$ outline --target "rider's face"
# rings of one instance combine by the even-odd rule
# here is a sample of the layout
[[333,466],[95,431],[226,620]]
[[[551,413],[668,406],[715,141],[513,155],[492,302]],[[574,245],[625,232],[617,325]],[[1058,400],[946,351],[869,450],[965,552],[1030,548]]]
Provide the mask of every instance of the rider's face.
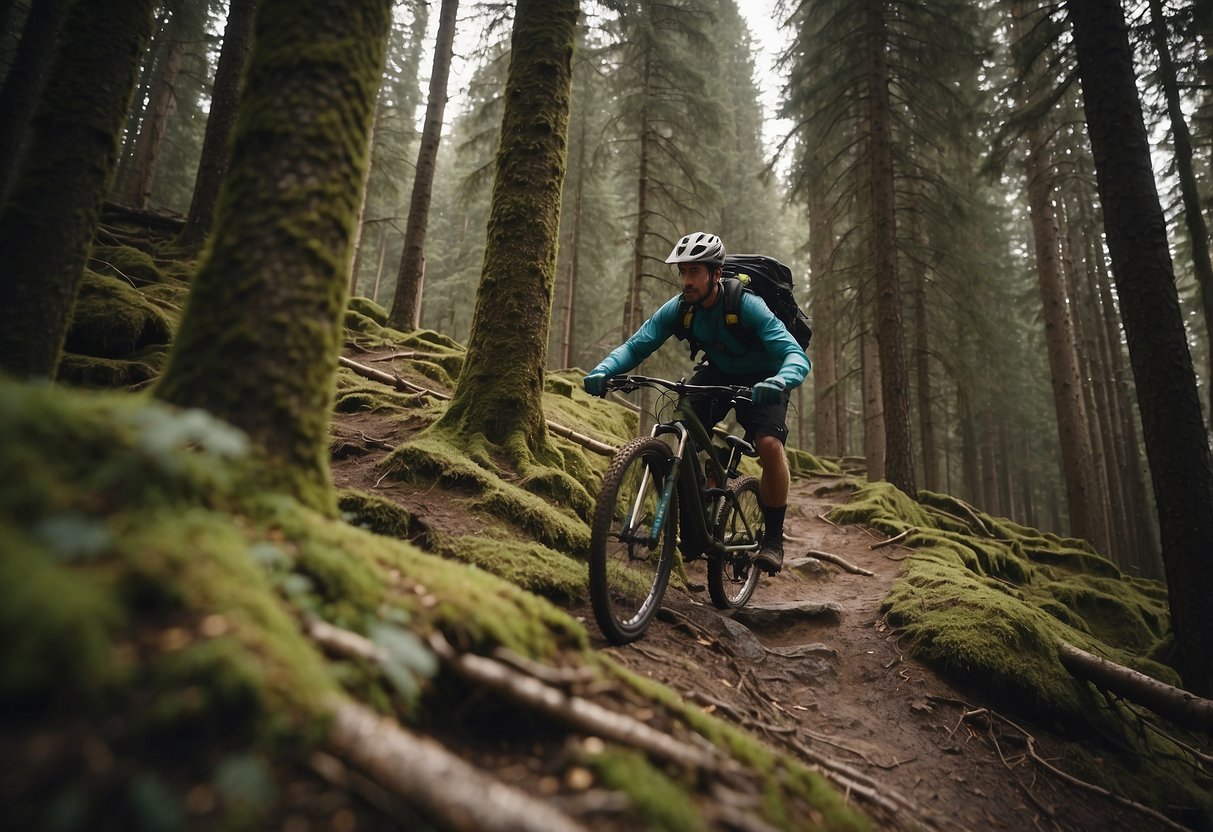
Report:
[[683,288],[683,299],[691,303],[701,303],[711,295],[713,271],[702,263],[680,263],[677,268]]

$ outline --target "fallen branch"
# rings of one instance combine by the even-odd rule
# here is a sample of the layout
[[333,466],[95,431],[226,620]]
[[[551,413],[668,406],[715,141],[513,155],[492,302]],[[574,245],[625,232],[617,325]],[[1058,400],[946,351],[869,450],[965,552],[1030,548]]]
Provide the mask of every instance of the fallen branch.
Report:
[[[450,395],[422,387],[393,374],[379,370],[340,356],[339,364],[351,370],[360,376],[392,387],[401,392],[409,392],[429,396],[443,400],[450,400]],[[548,429],[554,433],[570,440],[596,453],[606,456],[611,456],[617,451],[617,447],[601,442],[550,420],[545,420]]]
[[721,765],[715,755],[682,742],[635,719],[609,710],[580,697],[567,694],[528,676],[523,675],[496,661],[470,653],[460,654],[439,634],[433,634],[428,642],[442,661],[467,680],[537,712],[553,718],[578,731],[638,749],[652,756],[692,769],[716,770]]
[[867,576],[874,576],[874,572],[855,565],[847,561],[838,555],[818,550],[809,550],[807,554],[818,559],[832,563],[847,572]]
[[328,740],[329,750],[341,760],[369,774],[377,784],[423,810],[439,828],[457,830],[519,830],[579,832],[586,828],[544,802],[489,776],[463,761],[431,739],[406,730],[393,720],[382,717],[362,705],[342,701],[336,705]]
[[1136,703],[1140,704],[1177,723],[1213,735],[1213,700],[1203,699],[1181,689],[1168,685],[1139,672],[1099,657],[1066,643],[1061,643],[1058,649],[1059,659],[1071,674]]
[[899,543],[908,538],[910,534],[918,529],[915,527],[909,527],[898,534],[894,536],[878,542],[869,546],[869,550],[874,550]]
[[1023,736],[1025,742],[1027,755],[1037,764],[1051,773],[1070,784],[1105,798],[1115,803],[1150,817],[1172,829],[1188,832],[1188,828],[1175,822],[1156,810],[1109,791],[1099,786],[1083,780],[1058,769],[1038,754],[1035,747],[1035,737],[1011,720],[986,708],[981,708],[964,713],[962,721],[979,716],[991,720],[995,719],[1013,728]]
[[143,209],[139,209],[111,202],[104,202],[102,208],[100,216],[101,220],[133,221],[141,225],[154,227],[171,232],[180,232],[184,227],[186,218],[175,215]]

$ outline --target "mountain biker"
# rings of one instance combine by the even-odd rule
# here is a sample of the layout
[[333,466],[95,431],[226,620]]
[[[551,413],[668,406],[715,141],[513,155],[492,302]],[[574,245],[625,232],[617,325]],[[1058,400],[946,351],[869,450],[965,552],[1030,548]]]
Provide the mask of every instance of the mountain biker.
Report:
[[[684,290],[661,306],[625,343],[615,349],[583,379],[586,392],[594,396],[605,396],[607,378],[635,368],[674,334],[683,300],[697,306],[690,330],[706,356],[689,381],[693,384],[751,386],[752,403],[737,404],[736,417],[746,431],[746,440],[755,445],[762,471],[760,482],[766,532],[754,562],[771,575],[781,570],[783,561],[783,530],[790,479],[784,443],[787,436],[786,414],[791,390],[803,382],[811,366],[806,353],[758,296],[744,292],[740,308],[742,324],[758,338],[747,344],[739,340],[726,328],[720,283],[726,248],[717,235],[696,231],[681,238],[664,262],[676,265]],[[703,394],[689,398],[692,409],[709,430],[727,415],[728,401]]]

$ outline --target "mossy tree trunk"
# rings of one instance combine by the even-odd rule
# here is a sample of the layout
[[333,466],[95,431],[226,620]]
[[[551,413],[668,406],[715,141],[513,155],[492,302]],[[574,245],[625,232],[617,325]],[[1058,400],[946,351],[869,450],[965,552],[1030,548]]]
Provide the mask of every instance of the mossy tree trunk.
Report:
[[68,0],[43,0],[31,5],[15,56],[0,90],[0,154],[0,199],[2,199],[15,171],[21,142],[33,111],[55,48],[55,40],[69,5]]
[[126,115],[136,78],[138,58],[151,32],[153,0],[77,0],[69,11],[31,128],[30,143],[0,214],[0,368],[21,378],[53,378],[81,281],[88,248],[117,159],[120,130]]
[[156,392],[160,398],[179,405],[201,407],[245,430],[267,458],[270,483],[321,509],[333,507],[327,436],[346,297],[346,279],[368,150],[369,127],[382,72],[392,0],[260,0],[253,47],[233,136],[230,170],[221,193],[210,247],[201,262],[168,366]]
[[1175,281],[1163,214],[1151,163],[1151,149],[1142,114],[1123,9],[1119,3],[1071,3],[1067,6],[1072,26],[1105,229],[1141,411],[1146,446],[1157,502],[1178,668],[1189,690],[1205,698],[1213,696],[1213,599],[1213,467]]
[[401,259],[393,303],[388,318],[389,325],[401,331],[412,331],[419,326],[425,268],[425,244],[438,152],[440,147],[450,69],[454,53],[454,39],[459,0],[442,0],[423,129],[418,154]]
[[484,265],[464,368],[449,408],[437,427],[468,436],[478,435],[504,449],[517,464],[547,451],[542,392],[555,274],[561,192],[566,168],[573,51],[578,8],[577,0],[522,0],[516,5],[504,112],[488,226]]

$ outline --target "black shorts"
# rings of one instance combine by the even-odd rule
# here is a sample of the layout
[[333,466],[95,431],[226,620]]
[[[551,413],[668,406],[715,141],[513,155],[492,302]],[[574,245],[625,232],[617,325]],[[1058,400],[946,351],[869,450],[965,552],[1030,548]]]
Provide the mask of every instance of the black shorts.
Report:
[[[753,445],[760,436],[773,436],[785,445],[788,432],[786,417],[791,391],[783,390],[778,403],[767,405],[754,405],[748,402],[739,404],[736,408],[737,420],[745,430],[745,439]],[[752,375],[736,375],[724,373],[710,364],[701,364],[687,383],[705,385],[740,385],[751,386],[770,377],[768,373]],[[690,406],[710,433],[713,427],[727,416],[730,407],[729,400],[707,395],[689,396]]]

